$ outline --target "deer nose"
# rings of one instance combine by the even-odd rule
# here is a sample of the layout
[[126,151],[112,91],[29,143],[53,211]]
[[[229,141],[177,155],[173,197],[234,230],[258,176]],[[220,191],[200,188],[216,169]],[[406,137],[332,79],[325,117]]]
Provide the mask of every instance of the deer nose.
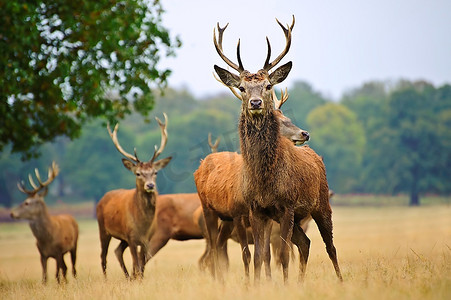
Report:
[[301,133],[302,135],[305,139],[307,141],[310,139],[309,134],[307,131],[304,131]]
[[260,99],[253,99],[251,100],[250,101],[251,109],[260,109],[262,104],[262,100]]
[[148,183],[146,186],[148,190],[153,190],[155,188],[155,184],[153,183]]

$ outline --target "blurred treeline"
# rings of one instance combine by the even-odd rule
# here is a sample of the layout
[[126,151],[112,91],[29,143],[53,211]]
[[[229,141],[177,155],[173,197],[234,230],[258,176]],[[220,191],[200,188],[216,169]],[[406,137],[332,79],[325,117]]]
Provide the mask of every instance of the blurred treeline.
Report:
[[[419,204],[419,197],[427,193],[450,194],[451,190],[451,85],[436,87],[426,82],[399,81],[395,82],[370,82],[348,92],[336,103],[313,89],[307,82],[298,82],[289,88],[290,98],[283,108],[284,113],[298,126],[309,131],[312,139],[308,143],[325,161],[330,188],[339,193],[408,194],[412,205]],[[27,175],[35,168],[39,169],[42,177],[46,178],[46,172],[53,159],[60,165],[61,172],[51,187],[50,195],[45,199],[49,202],[60,200],[65,202],[88,201],[98,201],[106,191],[119,188],[134,188],[136,178],[121,164],[121,158],[108,135],[105,121],[97,120],[84,127],[82,136],[75,140],[61,138],[43,147],[41,158],[23,162],[18,154],[10,154],[9,149],[0,154],[0,205],[9,207],[23,200],[24,196],[16,189],[16,183],[20,180],[28,181]],[[157,97],[154,110],[150,114],[163,120],[163,111],[168,114],[168,143],[160,158],[173,155],[173,160],[158,176],[158,188],[160,193],[195,192],[193,173],[199,165],[199,161],[210,152],[207,140],[208,133],[221,138],[219,151],[239,151],[237,124],[241,103],[227,90],[222,94],[204,99],[196,99],[188,91],[167,89],[164,94]],[[160,143],[160,132],[156,122],[146,123],[143,117],[135,114],[121,121],[118,133],[119,141],[127,152],[132,153],[135,146],[140,160],[148,160],[152,156],[154,147]]]

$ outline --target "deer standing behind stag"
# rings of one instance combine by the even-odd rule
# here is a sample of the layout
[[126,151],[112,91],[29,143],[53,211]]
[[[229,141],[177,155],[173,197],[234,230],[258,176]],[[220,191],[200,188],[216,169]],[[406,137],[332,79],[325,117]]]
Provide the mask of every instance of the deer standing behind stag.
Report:
[[342,279],[332,235],[332,212],[329,202],[329,193],[325,167],[321,157],[308,147],[295,148],[291,141],[281,135],[273,106],[273,86],[286,79],[292,67],[292,62],[288,62],[269,73],[284,57],[288,53],[291,43],[291,36],[295,21],[293,16],[292,25],[285,27],[277,20],[285,35],[286,43],[284,50],[271,63],[271,46],[267,37],[268,53],[263,68],[256,73],[252,73],[244,69],[240,55],[240,42],[238,42],[237,53],[238,64],[233,62],[223,54],[222,35],[227,26],[220,28],[218,23],[219,38],[214,34],[214,45],[219,55],[228,65],[239,73],[239,76],[215,65],[214,68],[222,82],[230,88],[237,88],[241,91],[242,103],[239,124],[240,147],[243,159],[240,180],[241,191],[248,210],[255,244],[254,257],[254,280],[259,281],[263,259],[269,256],[269,241],[272,219],[280,223],[281,230],[280,237],[283,241],[280,253],[284,282],[288,281],[289,247],[287,241],[292,241],[298,248],[300,259],[299,279],[303,280],[309,253],[310,241],[300,226],[301,219],[311,216],[317,225],[338,278]]
[[43,183],[37,169],[35,169],[35,174],[39,184],[38,186],[33,180],[31,174],[29,176],[29,182],[34,190],[28,190],[23,182],[18,183],[18,189],[29,196],[20,205],[12,210],[11,217],[17,219],[25,219],[29,221],[29,225],[37,241],[37,247],[40,254],[42,269],[42,282],[47,283],[47,261],[49,257],[54,258],[57,266],[56,279],[61,284],[61,274],[65,283],[66,281],[67,266],[64,261],[64,255],[69,251],[72,263],[72,275],[76,277],[76,270],[75,266],[78,237],[78,224],[72,216],[66,214],[56,215],[50,215],[45,204],[44,199],[48,191],[48,186],[55,178],[59,173],[59,167],[54,161],[48,171],[48,179]]

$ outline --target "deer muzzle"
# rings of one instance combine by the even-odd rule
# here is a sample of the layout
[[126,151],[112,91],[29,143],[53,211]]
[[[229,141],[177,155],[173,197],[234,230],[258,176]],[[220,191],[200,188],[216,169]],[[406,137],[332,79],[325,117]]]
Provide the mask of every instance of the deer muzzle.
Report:
[[259,114],[262,112],[263,108],[263,101],[260,99],[252,99],[250,100],[249,101],[249,107],[248,105],[249,111],[253,114]]
[[150,183],[146,183],[144,186],[144,188],[147,193],[151,193],[155,191],[155,184],[151,182]]

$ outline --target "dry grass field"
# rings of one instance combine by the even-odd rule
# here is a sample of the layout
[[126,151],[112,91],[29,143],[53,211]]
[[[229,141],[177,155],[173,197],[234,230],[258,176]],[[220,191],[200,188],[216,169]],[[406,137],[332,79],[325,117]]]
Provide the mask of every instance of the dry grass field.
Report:
[[[115,240],[111,243],[108,258],[108,279],[104,281],[100,265],[100,249],[96,220],[79,220],[80,232],[77,267],[78,279],[68,277],[68,283],[58,287],[55,278],[55,260],[49,260],[49,282],[45,286],[41,284],[41,266],[35,242],[26,222],[0,223],[0,299],[7,299],[219,299],[438,299],[451,299],[451,206],[444,205],[413,208],[403,207],[334,207],[334,227],[335,243],[344,279],[344,283],[339,283],[325,251],[324,245],[314,224],[309,228],[308,235],[312,241],[310,256],[304,283],[297,283],[297,263],[290,263],[290,278],[288,284],[284,286],[280,270],[273,266],[273,277],[271,281],[264,280],[258,285],[246,285],[243,276],[243,269],[238,244],[229,241],[230,268],[224,283],[215,282],[209,275],[199,271],[197,261],[204,249],[204,240],[180,242],[170,241],[146,267],[145,278],[141,281],[126,281],[112,250],[119,244]],[[125,254],[127,266],[131,266],[130,255],[127,250]],[[70,259],[68,254],[65,259],[70,266]]]

